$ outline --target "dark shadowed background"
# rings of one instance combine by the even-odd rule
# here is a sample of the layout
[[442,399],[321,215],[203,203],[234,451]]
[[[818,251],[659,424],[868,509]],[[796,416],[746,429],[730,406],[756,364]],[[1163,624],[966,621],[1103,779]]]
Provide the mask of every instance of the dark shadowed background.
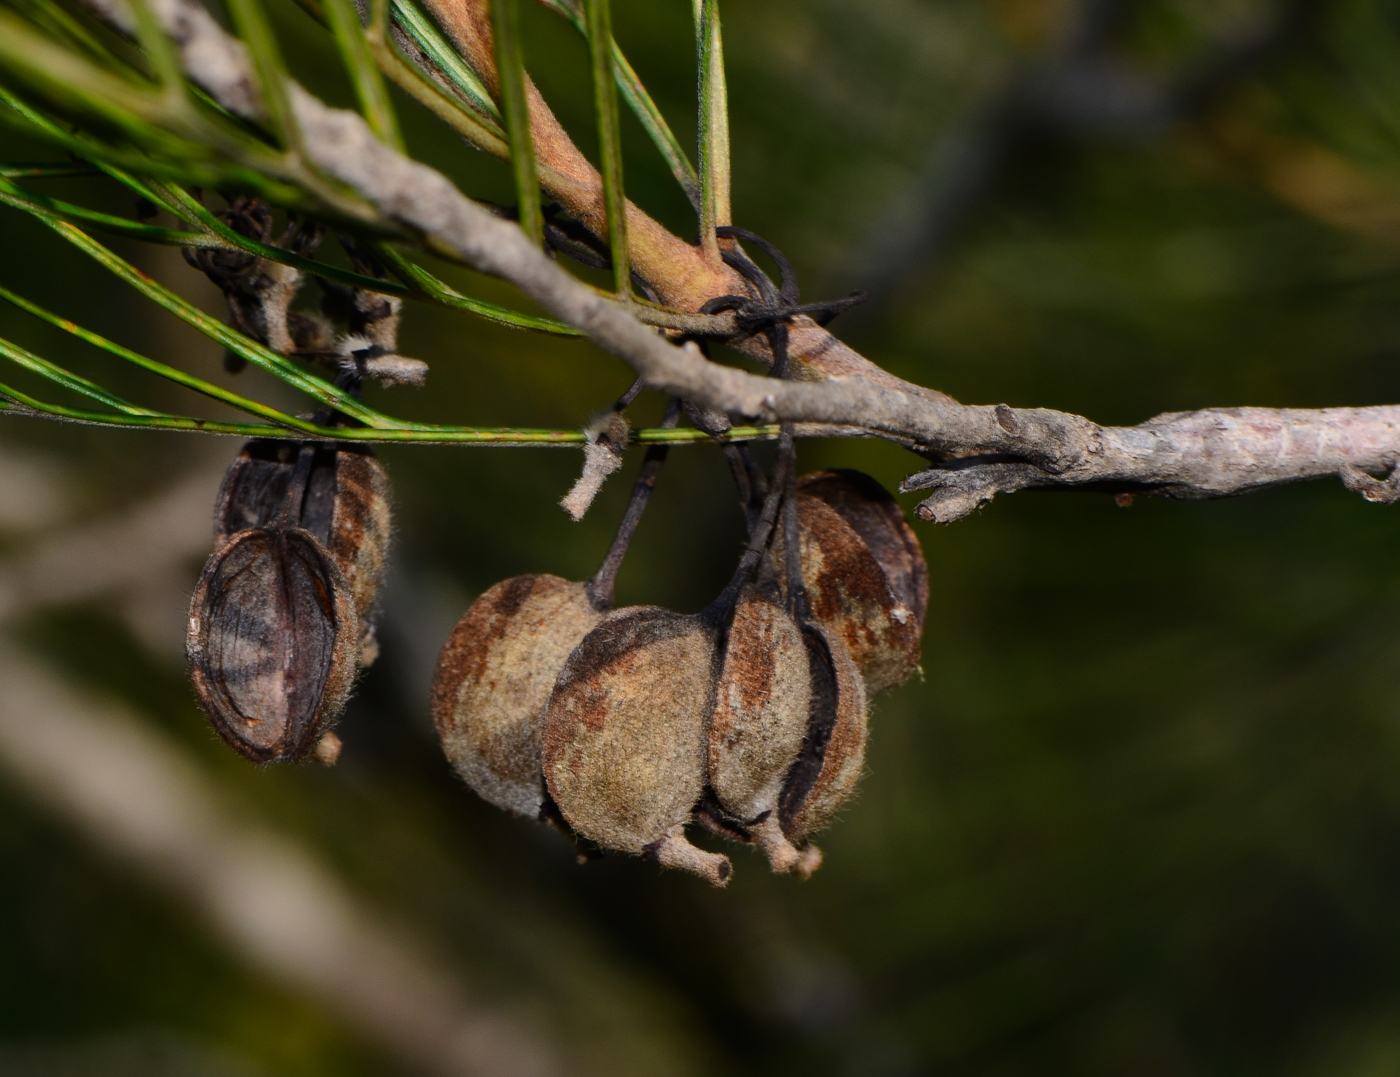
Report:
[[[944,529],[918,524],[933,582],[922,679],[875,700],[865,783],[822,844],[827,863],[809,883],[774,877],[745,849],[726,892],[624,857],[581,865],[560,835],[489,808],[453,778],[435,743],[425,705],[435,652],[469,601],[498,579],[525,572],[590,574],[617,525],[635,457],[579,525],[556,507],[580,464],[575,451],[415,447],[383,450],[396,488],[396,538],[381,630],[383,653],[350,707],[339,766],[253,768],[208,730],[183,677],[182,622],[219,476],[237,440],[122,432],[0,420],[0,569],[18,589],[54,544],[175,496],[153,538],[97,543],[88,559],[138,562],[169,535],[176,551],[134,583],[50,588],[10,605],[9,638],[26,660],[88,699],[133,713],[259,825],[295,841],[364,905],[421,941],[473,996],[527,1015],[575,1072],[601,1075],[742,1074],[1380,1077],[1400,1070],[1400,518],[1325,481],[1212,504],[1026,492]],[[971,402],[1056,407],[1115,424],[1206,405],[1328,406],[1400,400],[1400,4],[1385,0],[1283,5],[1243,0],[1079,4],[1053,0],[725,0],[738,221],[789,252],[811,299],[870,282],[876,300],[836,330],[892,372]],[[356,1023],[264,972],[157,879],[66,818],[0,762],[0,1075],[364,1075],[401,1072]],[[397,414],[463,423],[577,427],[630,383],[624,364],[594,349],[409,305],[401,346],[433,366],[427,391],[370,392]],[[217,346],[165,316],[29,218],[0,211],[0,282],[131,346],[279,402],[288,390],[254,373],[224,375]],[[699,609],[727,578],[743,527],[717,450],[677,448],[620,581],[621,600]],[[684,0],[616,0],[617,37],[685,142],[694,134],[690,9]],[[528,62],[547,97],[588,153],[594,145],[584,45],[562,21],[533,6],[526,11]],[[143,402],[217,414],[4,307],[0,332]],[[411,148],[478,197],[509,200],[509,174],[399,99]],[[678,189],[629,117],[627,171],[632,196],[684,235],[695,227]],[[335,101],[350,100],[327,41],[288,3],[279,24],[300,76]],[[881,442],[805,443],[802,467],[859,466],[892,487],[920,461]],[[172,251],[116,245],[141,267],[217,313],[222,299]],[[59,180],[53,190],[129,214],[129,197],[95,180]],[[7,160],[55,156],[4,135]],[[503,285],[471,279],[475,294],[518,303]]]

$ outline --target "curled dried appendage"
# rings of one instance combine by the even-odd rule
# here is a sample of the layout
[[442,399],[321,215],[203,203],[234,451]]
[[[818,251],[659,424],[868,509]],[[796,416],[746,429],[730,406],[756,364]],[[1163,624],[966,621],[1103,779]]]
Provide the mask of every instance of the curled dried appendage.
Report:
[[479,796],[500,808],[530,817],[540,817],[544,804],[541,737],[543,717],[558,675],[572,651],[604,616],[593,604],[587,585],[550,575],[528,575],[502,581],[483,594],[459,621],[442,649],[432,685],[431,710],[445,753],[456,772]]
[[919,672],[922,627],[927,601],[927,575],[916,541],[910,548],[884,508],[877,505],[853,512],[848,502],[865,495],[847,483],[837,500],[875,540],[874,547],[823,494],[830,497],[838,483],[825,472],[812,493],[803,489],[796,497],[802,574],[813,618],[844,645],[860,669],[867,691],[874,693],[896,686]]
[[545,713],[543,767],[548,790],[561,815],[576,832],[606,849],[651,857],[663,865],[690,871],[718,886],[726,885],[732,870],[728,858],[693,847],[683,833],[705,788],[708,729],[713,697],[717,636],[716,624],[701,615],[687,616],[655,607],[633,607],[609,613],[575,648],[560,674]]
[[254,762],[301,759],[312,753],[333,762],[338,742],[320,745],[347,701],[358,664],[360,625],[350,587],[334,559],[311,533],[295,526],[242,530],[221,544],[207,564],[192,597],[187,642],[192,681],[201,704],[216,731],[229,745]]
[[[272,526],[287,510],[290,522],[307,530],[325,546],[347,581],[362,628],[361,663],[368,666],[377,652],[373,623],[378,590],[386,563],[392,526],[389,479],[381,463],[368,449],[264,440],[249,441],[225,476],[216,505],[215,524],[216,540],[221,543],[240,531]],[[301,453],[312,452],[309,469],[296,469]],[[303,484],[292,492],[292,482]]]
[[575,522],[581,520],[591,506],[607,478],[621,467],[630,434],[630,427],[621,410],[616,408],[593,419],[585,429],[584,463],[580,476],[560,504]]
[[[329,328],[314,317],[290,311],[304,279],[299,270],[242,250],[215,248],[186,248],[182,251],[188,264],[202,271],[224,293],[229,309],[229,321],[235,328],[281,354],[320,350],[329,339]],[[322,237],[319,227],[294,218],[281,238],[273,239],[273,211],[266,201],[240,196],[231,200],[227,208],[216,213],[232,230],[259,243],[278,246],[306,256],[315,251]],[[225,361],[230,370],[241,370],[246,361],[229,353]]]

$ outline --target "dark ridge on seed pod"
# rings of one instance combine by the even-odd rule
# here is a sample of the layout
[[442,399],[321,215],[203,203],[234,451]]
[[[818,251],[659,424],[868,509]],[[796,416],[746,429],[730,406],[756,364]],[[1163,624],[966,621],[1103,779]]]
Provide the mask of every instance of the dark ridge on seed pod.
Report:
[[[810,710],[800,756],[786,776],[777,810],[783,834],[795,845],[802,845],[811,834],[823,829],[848,798],[862,774],[867,727],[867,702],[860,671],[842,644],[816,625],[803,625],[812,688]],[[821,864],[821,852],[809,844],[795,870],[806,877]]]
[[[187,644],[192,680],[199,700],[215,729],[231,747],[255,762],[302,758],[312,751],[340,714],[353,684],[360,631],[358,617],[345,577],[319,540],[299,527],[244,530],[220,546],[208,562],[192,596]],[[321,755],[334,758],[333,745],[329,743]]]
[[708,775],[710,789],[722,815],[737,824],[762,848],[774,871],[786,872],[798,867],[803,855],[784,836],[776,814],[785,779],[802,754],[812,707],[810,660],[803,631],[782,604],[777,582],[770,580],[748,585],[740,594],[726,638],[709,734]]
[[871,476],[855,470],[838,469],[814,473],[798,478],[798,488],[801,493],[823,501],[838,512],[863,540],[885,572],[892,591],[897,601],[912,611],[921,632],[925,622],[929,595],[928,568],[918,539],[895,498]]
[[732,870],[728,858],[696,848],[685,838],[684,827],[704,793],[709,719],[712,712],[718,626],[713,618],[683,615],[655,607],[633,607],[610,613],[577,645],[561,672],[546,710],[544,729],[544,772],[549,792],[565,820],[576,832],[610,850],[650,856],[663,865],[690,871],[718,886],[726,885]]
[[837,511],[816,497],[800,494],[796,498],[800,532],[801,569],[813,618],[844,644],[859,668],[868,692],[876,693],[904,682],[919,671],[921,631],[913,610],[897,601],[884,571],[863,539]]
[[[387,555],[391,529],[389,480],[379,460],[365,448],[317,445],[300,496],[293,494],[290,520],[315,536],[333,556],[350,586],[362,626],[361,664],[369,666],[377,652],[373,632],[374,606]],[[225,476],[216,507],[215,530],[219,543],[240,531],[271,526],[283,514],[302,444],[260,439],[248,442]]]
[[541,754],[541,724],[557,675],[576,646],[603,617],[593,606],[587,586],[551,575],[527,575],[499,582],[482,595],[461,618],[442,649],[432,686],[431,709],[443,748],[454,769],[480,797],[504,809],[531,817],[540,816],[544,801]]

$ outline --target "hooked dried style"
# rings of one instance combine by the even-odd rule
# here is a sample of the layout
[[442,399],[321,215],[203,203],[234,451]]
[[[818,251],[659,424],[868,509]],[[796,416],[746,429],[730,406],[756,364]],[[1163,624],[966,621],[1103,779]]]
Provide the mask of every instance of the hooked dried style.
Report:
[[479,796],[505,810],[538,818],[544,805],[541,735],[542,719],[558,674],[575,647],[604,617],[594,606],[587,585],[543,574],[517,577],[495,584],[470,607],[449,636],[439,659],[432,686],[431,709],[443,748],[454,769]]
[[314,751],[343,708],[355,677],[360,637],[359,619],[347,580],[324,546],[307,530],[293,526],[243,530],[219,546],[207,564],[192,597],[187,644],[192,679],[198,698],[216,731],[235,749],[255,762],[302,758]]
[[559,676],[545,715],[543,763],[548,790],[564,819],[581,835],[606,849],[654,857],[661,865],[691,871],[718,886],[726,885],[732,869],[727,857],[695,848],[683,833],[705,788],[708,725],[712,707],[717,628],[709,619],[646,606],[621,609],[606,616],[573,651]]

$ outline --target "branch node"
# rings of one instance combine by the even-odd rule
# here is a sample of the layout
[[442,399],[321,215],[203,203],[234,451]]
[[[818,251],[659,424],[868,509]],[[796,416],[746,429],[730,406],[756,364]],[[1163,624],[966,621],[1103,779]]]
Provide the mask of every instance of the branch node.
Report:
[[1392,504],[1400,499],[1400,466],[1392,465],[1389,475],[1384,479],[1377,479],[1362,469],[1353,465],[1345,465],[1339,472],[1339,476],[1347,490],[1358,493],[1369,502],[1383,504]]

